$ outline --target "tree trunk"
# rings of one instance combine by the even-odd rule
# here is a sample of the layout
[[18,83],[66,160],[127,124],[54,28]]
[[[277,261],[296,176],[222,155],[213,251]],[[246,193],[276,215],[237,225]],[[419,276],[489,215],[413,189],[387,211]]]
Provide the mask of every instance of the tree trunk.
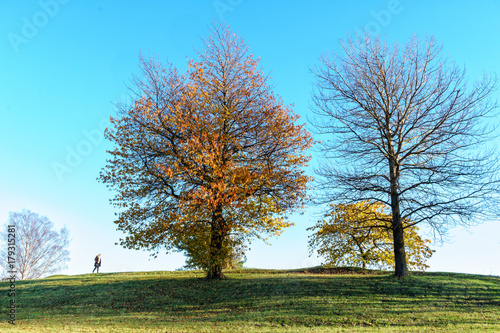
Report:
[[223,250],[223,242],[225,237],[227,233],[227,227],[223,217],[221,208],[217,208],[213,213],[212,218],[211,233],[210,252],[210,256],[209,260],[210,264],[207,273],[207,279],[213,280],[215,279],[217,280],[224,279],[224,276],[222,272],[222,265],[224,257]]
[[408,276],[408,271],[406,261],[405,247],[404,240],[404,231],[399,213],[399,204],[397,210],[398,215],[394,214],[394,209],[393,212],[393,234],[394,244],[395,266],[395,276],[399,277]]
[[390,171],[391,193],[392,224],[393,238],[395,262],[395,276],[399,277],[408,276],[408,271],[406,261],[405,247],[404,242],[404,231],[400,213],[398,183],[399,173],[397,165],[394,161],[390,161]]
[[366,269],[366,264],[367,258],[366,260],[367,254],[364,250],[360,243],[356,242],[356,244],[361,255],[362,264],[362,268],[365,269]]
[[207,278],[209,280],[221,280],[225,278],[224,274],[222,272],[222,266],[220,265],[213,265],[207,273],[206,279]]

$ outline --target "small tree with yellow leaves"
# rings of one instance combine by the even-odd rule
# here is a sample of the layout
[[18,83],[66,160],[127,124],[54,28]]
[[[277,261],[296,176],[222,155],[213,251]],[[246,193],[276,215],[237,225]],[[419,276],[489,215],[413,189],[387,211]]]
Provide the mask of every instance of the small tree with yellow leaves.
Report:
[[[309,238],[309,247],[312,253],[315,249],[319,256],[324,258],[324,264],[343,266],[353,266],[365,268],[370,267],[375,267],[383,269],[394,268],[394,260],[393,239],[391,227],[392,216],[383,211],[387,208],[378,203],[370,204],[367,200],[353,204],[345,204],[331,205],[332,210],[326,215],[324,220],[319,221],[316,225],[307,229],[315,231]],[[430,258],[434,251],[429,248],[430,240],[422,239],[418,233],[418,227],[404,220],[406,255],[408,269],[425,270],[428,266],[425,261]]]

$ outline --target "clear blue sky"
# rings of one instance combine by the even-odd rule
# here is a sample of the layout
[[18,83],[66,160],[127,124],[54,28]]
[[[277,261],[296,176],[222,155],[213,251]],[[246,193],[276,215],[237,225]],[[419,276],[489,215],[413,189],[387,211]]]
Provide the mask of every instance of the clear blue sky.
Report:
[[[317,64],[320,54],[338,50],[338,39],[364,28],[387,36],[390,41],[403,43],[411,34],[432,35],[444,46],[444,53],[466,68],[471,81],[479,78],[483,72],[500,74],[500,1],[413,1],[409,0],[357,1],[296,1],[240,0],[192,1],[43,0],[39,1],[3,1],[0,5],[0,224],[7,221],[9,212],[26,208],[49,217],[58,228],[67,225],[71,233],[71,261],[65,274],[78,274],[91,272],[93,256],[102,252],[103,272],[147,270],[173,270],[183,265],[184,259],[181,254],[165,255],[150,261],[147,252],[126,250],[114,244],[122,234],[115,228],[113,207],[107,201],[114,195],[96,181],[100,168],[105,165],[107,143],[102,140],[101,129],[113,112],[112,101],[123,99],[130,76],[138,71],[138,54],[151,52],[184,70],[187,57],[195,57],[195,50],[200,48],[200,38],[206,37],[211,23],[223,20],[248,43],[252,53],[262,59],[261,64],[266,72],[271,72],[276,92],[305,120],[308,114],[313,80],[309,68]],[[448,271],[500,275],[500,222],[490,222],[465,230],[457,228],[450,231],[451,242],[439,247],[429,263],[432,271]],[[248,255],[247,267],[290,268],[316,265],[320,261],[307,255],[307,229],[317,218],[310,209],[305,215],[291,217],[296,226],[289,229],[279,238],[271,239],[272,247],[255,241]]]

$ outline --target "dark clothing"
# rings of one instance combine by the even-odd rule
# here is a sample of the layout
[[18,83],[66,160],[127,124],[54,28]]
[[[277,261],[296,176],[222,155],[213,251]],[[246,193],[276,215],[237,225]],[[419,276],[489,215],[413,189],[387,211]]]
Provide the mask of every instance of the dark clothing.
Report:
[[99,268],[101,265],[101,258],[100,256],[96,256],[95,258],[94,269],[92,272],[93,274],[96,269],[97,269],[97,273],[99,273]]

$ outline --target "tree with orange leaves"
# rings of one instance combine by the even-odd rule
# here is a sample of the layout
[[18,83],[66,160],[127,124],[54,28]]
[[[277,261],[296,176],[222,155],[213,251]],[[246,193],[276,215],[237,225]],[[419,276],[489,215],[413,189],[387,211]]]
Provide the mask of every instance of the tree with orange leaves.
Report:
[[280,235],[284,229],[292,224],[283,217],[285,212],[300,209],[305,204],[308,179],[303,170],[310,158],[305,152],[314,142],[303,126],[294,124],[300,118],[271,91],[268,80],[242,40],[230,32],[229,28],[215,26],[197,60],[190,60],[187,72],[181,75],[173,65],[163,66],[153,58],[146,60],[141,57],[142,78],[134,78],[133,103],[118,105],[118,117],[110,119],[115,128],[106,131],[106,137],[116,145],[106,166],[101,172],[99,180],[118,192],[112,202],[120,211],[117,220],[118,229],[128,234],[119,244],[127,248],[153,250],[156,256],[160,249],[185,251],[191,261],[205,270],[209,279],[223,279],[222,270],[236,248],[241,249],[244,243],[254,237]]

